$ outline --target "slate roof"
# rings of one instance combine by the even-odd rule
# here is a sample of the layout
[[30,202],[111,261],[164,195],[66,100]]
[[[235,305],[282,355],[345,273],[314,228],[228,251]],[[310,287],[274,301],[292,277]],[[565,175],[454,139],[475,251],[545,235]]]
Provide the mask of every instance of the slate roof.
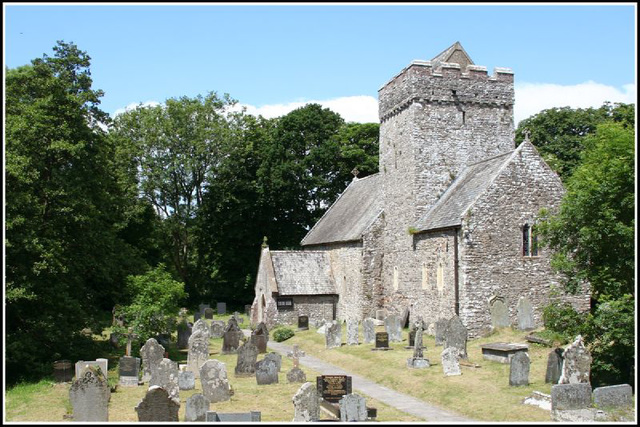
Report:
[[329,256],[327,252],[319,251],[271,251],[271,257],[274,269],[277,287],[280,296],[293,295],[309,295],[336,294],[335,287],[330,265]]
[[418,231],[425,231],[462,225],[462,217],[466,211],[494,180],[503,165],[509,159],[513,152],[510,152],[470,165],[462,171],[459,177],[453,182],[436,203],[413,227]]
[[352,181],[346,189],[301,241],[302,246],[330,243],[354,241],[360,240],[364,231],[372,223],[382,210],[382,193],[381,189],[382,179],[379,173]]

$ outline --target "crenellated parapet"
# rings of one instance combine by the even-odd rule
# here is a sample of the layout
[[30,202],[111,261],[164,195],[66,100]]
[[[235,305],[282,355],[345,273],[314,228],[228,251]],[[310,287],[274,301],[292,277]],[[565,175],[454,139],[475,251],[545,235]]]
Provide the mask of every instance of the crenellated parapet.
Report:
[[495,67],[493,75],[488,75],[486,67],[475,65],[466,65],[466,72],[462,72],[460,65],[455,63],[440,63],[435,69],[431,61],[416,60],[406,67],[397,75],[379,89],[379,116],[381,122],[402,111],[415,102],[425,103],[482,105],[512,107],[514,102],[514,77],[511,69]]

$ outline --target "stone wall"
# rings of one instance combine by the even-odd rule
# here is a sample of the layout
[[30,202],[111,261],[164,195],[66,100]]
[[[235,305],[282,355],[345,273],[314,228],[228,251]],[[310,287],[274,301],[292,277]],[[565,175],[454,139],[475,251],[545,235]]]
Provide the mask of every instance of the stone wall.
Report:
[[300,296],[292,296],[293,302],[293,310],[276,311],[273,317],[273,325],[292,325],[297,327],[298,321],[298,316],[305,315],[309,317],[309,324],[313,325],[323,319],[330,321],[333,320],[334,303],[338,300],[336,295],[302,295]]

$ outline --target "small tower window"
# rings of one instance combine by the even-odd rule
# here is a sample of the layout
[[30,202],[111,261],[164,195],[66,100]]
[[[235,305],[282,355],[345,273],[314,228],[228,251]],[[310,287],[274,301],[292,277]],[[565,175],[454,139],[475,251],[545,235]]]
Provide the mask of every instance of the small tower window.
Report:
[[538,248],[537,235],[535,231],[535,227],[525,224],[523,227],[522,237],[523,235],[522,244],[522,252],[523,256],[528,257],[538,256]]

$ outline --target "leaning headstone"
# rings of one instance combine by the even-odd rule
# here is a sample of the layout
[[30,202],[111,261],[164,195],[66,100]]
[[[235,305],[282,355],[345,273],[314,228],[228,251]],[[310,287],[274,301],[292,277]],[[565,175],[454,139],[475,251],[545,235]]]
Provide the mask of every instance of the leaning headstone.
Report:
[[563,353],[563,360],[562,373],[558,383],[561,384],[565,384],[590,383],[590,369],[592,358],[589,352],[584,345],[582,338],[579,334],[572,344],[567,347]]
[[298,390],[295,394],[292,399],[294,407],[294,415],[293,422],[314,422],[319,420],[319,409],[317,388],[310,382],[305,382]]
[[209,357],[209,339],[207,334],[202,331],[195,331],[189,339],[189,348],[187,358],[187,370],[194,372],[195,378],[199,378],[200,366],[207,361]]
[[53,375],[56,382],[69,382],[73,380],[74,374],[74,367],[72,362],[68,360],[58,360],[53,363]]
[[195,389],[195,373],[191,371],[185,370],[181,370],[178,374],[178,386],[180,390],[190,390]]
[[362,321],[363,328],[363,339],[364,343],[369,344],[375,342],[375,326],[372,318],[367,318]]
[[200,367],[200,377],[203,395],[212,403],[220,402],[230,400],[230,387],[227,376],[226,364],[214,359],[215,360],[209,360]]
[[527,352],[521,351],[515,353],[512,358],[510,364],[509,386],[525,386],[529,385],[530,359]]
[[592,398],[592,389],[590,383],[576,383],[572,384],[559,384],[551,386],[551,410],[574,410],[587,408],[591,406]]
[[507,306],[502,298],[494,298],[490,303],[491,323],[494,328],[504,328],[510,326],[509,312]]
[[633,404],[632,399],[632,393],[633,395],[632,387],[628,384],[621,384],[617,385],[598,387],[593,390],[593,398],[595,405],[600,408],[613,408],[630,406]]
[[73,411],[73,418],[74,422],[90,421],[98,421],[104,422],[108,421],[108,403],[110,399],[110,387],[105,376],[100,369],[94,366],[88,366],[83,368],[71,385],[69,392],[69,396]]
[[563,350],[560,348],[555,348],[550,352],[548,356],[546,372],[545,377],[545,383],[557,384],[561,375],[562,371],[563,358],[562,356]]
[[211,338],[219,338],[223,337],[225,329],[225,325],[224,321],[217,320],[213,320],[211,323],[210,330]]
[[226,303],[224,302],[218,302],[217,305],[217,314],[220,315],[225,315],[226,313]]
[[463,359],[467,359],[467,352],[466,348],[468,332],[461,320],[456,314],[449,321],[445,333],[445,348],[452,347],[458,349],[460,358]]
[[207,322],[203,319],[201,318],[194,323],[192,327],[192,334],[199,332],[207,336],[207,338],[210,338],[211,334],[211,329]]
[[237,349],[237,363],[235,369],[235,376],[241,377],[244,376],[253,376],[255,372],[255,366],[258,354],[258,347],[250,340],[248,340]]
[[339,402],[340,414],[340,422],[351,422],[366,421],[367,415],[366,401],[364,397],[354,393],[345,395]]
[[448,326],[449,321],[446,319],[440,319],[435,322],[434,332],[435,340],[435,346],[445,346],[445,333]]
[[316,332],[319,334],[325,335],[326,333],[326,331],[330,323],[328,322],[321,321],[321,323],[319,327],[317,328]]
[[385,320],[385,329],[389,336],[389,342],[402,342],[402,327],[399,318],[395,315],[389,315]]
[[206,416],[206,412],[209,411],[210,406],[210,402],[205,398],[203,394],[197,393],[187,398],[186,402],[185,413],[185,417],[184,421],[188,422],[192,422],[205,421]]
[[359,345],[358,327],[359,325],[357,320],[353,319],[347,319],[347,345]]
[[192,324],[184,321],[177,325],[177,345],[178,349],[188,349],[188,340],[192,333]]
[[336,348],[341,346],[342,342],[342,337],[341,322],[334,321],[326,325],[327,327],[325,333],[326,348]]
[[402,312],[399,318],[401,328],[405,328],[409,325],[410,313],[410,309],[405,307]]
[[265,358],[265,359],[258,362],[256,364],[255,372],[257,384],[260,385],[265,385],[278,383],[278,367],[276,361],[272,359]]
[[309,328],[309,317],[305,315],[301,315],[299,316],[298,317],[298,330],[308,330]]
[[272,360],[276,363],[277,371],[280,372],[282,363],[282,357],[279,353],[273,352],[269,352],[271,353],[266,354],[263,360]]
[[236,320],[232,316],[229,320],[224,332],[223,339],[223,343],[221,353],[224,354],[231,354],[236,353],[237,349],[240,345],[240,340],[244,337],[244,333],[242,331],[239,327]]
[[445,376],[453,376],[462,375],[459,362],[459,353],[458,349],[449,347],[444,349],[441,354],[441,358],[442,362],[443,372]]
[[267,344],[269,336],[268,330],[264,322],[260,322],[257,326],[252,332],[251,339],[258,349],[258,352],[262,354],[267,352]]
[[158,368],[152,372],[151,378],[149,382],[149,386],[159,386],[169,393],[170,398],[179,399],[179,391],[178,376],[179,372],[177,363],[167,358],[163,358],[161,362],[158,364]]
[[207,319],[213,319],[214,312],[212,308],[205,308],[204,313],[204,318]]
[[518,329],[523,330],[528,330],[535,329],[535,322],[534,318],[533,307],[529,301],[526,297],[521,297],[518,302],[516,310],[517,311]]
[[166,390],[159,386],[151,386],[142,400],[135,408],[138,417],[138,421],[143,422],[159,421],[174,422],[179,422],[178,415],[180,404],[179,400],[175,398],[171,398]]
[[128,356],[124,356],[119,359],[119,385],[124,386],[138,386],[140,370],[140,359],[134,357]]

